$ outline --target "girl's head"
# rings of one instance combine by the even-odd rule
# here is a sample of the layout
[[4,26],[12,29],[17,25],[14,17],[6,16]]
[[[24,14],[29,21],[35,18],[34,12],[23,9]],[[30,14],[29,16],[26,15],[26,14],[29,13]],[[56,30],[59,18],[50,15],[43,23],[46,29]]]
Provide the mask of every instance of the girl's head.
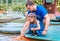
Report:
[[28,16],[30,20],[30,22],[35,23],[36,23],[36,15],[34,13],[30,13]]

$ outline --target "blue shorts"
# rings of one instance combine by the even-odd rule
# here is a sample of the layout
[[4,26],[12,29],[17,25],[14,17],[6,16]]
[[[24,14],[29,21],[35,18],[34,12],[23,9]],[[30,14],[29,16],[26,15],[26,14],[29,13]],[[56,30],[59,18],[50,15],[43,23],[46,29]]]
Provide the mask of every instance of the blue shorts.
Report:
[[[41,36],[44,29],[43,25],[40,23],[40,30],[36,30],[35,33],[36,31],[37,36]],[[37,26],[37,24],[30,24],[28,34],[32,34],[31,28],[36,28]]]

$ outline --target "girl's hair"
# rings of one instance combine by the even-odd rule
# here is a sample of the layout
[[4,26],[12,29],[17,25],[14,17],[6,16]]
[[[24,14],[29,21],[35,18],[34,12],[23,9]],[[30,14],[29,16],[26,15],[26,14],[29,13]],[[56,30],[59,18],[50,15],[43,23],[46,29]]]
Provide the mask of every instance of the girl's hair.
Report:
[[31,13],[27,16],[30,17],[34,17],[33,23],[36,24],[37,23],[36,19],[36,15],[37,14]]

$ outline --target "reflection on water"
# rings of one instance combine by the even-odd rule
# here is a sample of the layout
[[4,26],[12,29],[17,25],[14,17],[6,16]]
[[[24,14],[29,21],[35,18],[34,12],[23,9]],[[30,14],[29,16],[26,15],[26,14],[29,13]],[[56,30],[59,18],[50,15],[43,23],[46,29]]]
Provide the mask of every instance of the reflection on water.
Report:
[[[13,37],[19,36],[19,34],[2,34],[0,33],[0,41],[18,41],[18,40],[13,40]],[[44,41],[44,40],[36,40],[36,39],[30,39],[31,41]],[[20,40],[19,41],[20,41]]]
[[[19,34],[8,34],[0,33],[0,41],[16,41],[18,40],[13,40],[13,37],[21,35]],[[6,30],[6,27],[14,27],[12,28],[16,27],[20,28],[18,27],[24,25],[20,23],[3,23],[5,24],[0,24],[0,26],[3,26],[1,28],[5,27]],[[42,40],[30,39],[32,41],[42,41]],[[20,29],[19,30],[20,32]],[[44,41],[44,40],[43,39],[43,41]]]
[[[12,14],[8,13],[10,14],[7,14],[3,15],[5,14],[0,14],[0,19],[8,19],[6,18],[10,19],[8,18],[13,18],[22,17],[20,18],[24,19],[24,20],[21,20],[20,19],[15,22],[18,22],[24,23],[24,21],[25,21],[25,16],[22,14],[17,14],[16,12]],[[0,41],[15,41],[17,40],[13,40],[13,37],[21,35],[19,34],[4,34],[0,33]],[[21,23],[21,25],[14,23],[7,23],[3,24],[0,24],[1,29],[2,27],[18,27],[22,25]],[[43,40],[39,40],[31,39],[31,41],[45,41]],[[12,21],[14,22],[16,21]],[[8,25],[7,26],[7,24],[8,24]],[[6,29],[7,28],[5,28],[5,29]],[[19,30],[20,30],[20,29],[19,28]]]
[[1,34],[0,32],[0,41],[12,41],[12,35],[14,37],[14,35],[13,35],[8,34],[10,35],[5,34]]

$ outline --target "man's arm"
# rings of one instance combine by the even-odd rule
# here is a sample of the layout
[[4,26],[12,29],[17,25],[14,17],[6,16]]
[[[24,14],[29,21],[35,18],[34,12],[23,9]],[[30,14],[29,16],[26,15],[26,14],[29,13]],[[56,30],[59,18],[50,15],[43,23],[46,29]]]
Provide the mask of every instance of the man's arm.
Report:
[[50,23],[50,18],[48,14],[47,14],[44,16],[45,20],[45,29],[43,30],[48,30],[48,27]]
[[50,18],[48,14],[47,14],[44,16],[45,20],[45,27],[43,32],[41,33],[44,35],[46,35],[48,28],[48,27],[50,23]]
[[43,16],[45,20],[45,27],[43,32],[42,33],[44,36],[47,32],[50,21],[50,17],[49,17],[47,9],[43,6],[40,6],[39,10],[40,10],[42,18]]

